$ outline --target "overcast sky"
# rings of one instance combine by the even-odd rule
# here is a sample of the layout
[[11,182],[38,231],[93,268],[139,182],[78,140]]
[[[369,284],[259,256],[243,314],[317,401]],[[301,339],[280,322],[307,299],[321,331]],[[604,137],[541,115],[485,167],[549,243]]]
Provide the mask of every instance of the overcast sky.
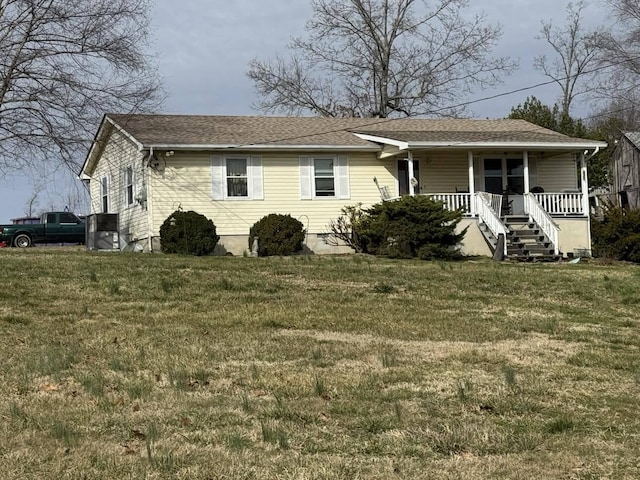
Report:
[[[164,113],[244,115],[257,114],[251,107],[256,99],[252,85],[246,76],[248,62],[255,57],[265,59],[284,52],[291,36],[304,35],[304,26],[311,13],[310,1],[304,0],[180,0],[155,0],[152,16],[152,46],[168,97],[163,109]],[[491,22],[502,24],[503,37],[495,53],[502,56],[506,55],[519,60],[521,68],[494,90],[477,92],[476,99],[541,83],[548,79],[532,68],[534,56],[549,52],[545,43],[535,38],[539,33],[542,19],[563,25],[567,2],[563,0],[472,0],[469,13],[485,12]],[[26,176],[16,176],[0,179],[0,223],[6,223],[12,218],[24,215],[28,199],[38,190],[38,210],[65,207],[68,189],[60,173],[43,180]],[[507,116],[511,107],[524,101],[528,95],[534,95],[546,103],[552,104],[560,92],[550,86],[474,104],[470,109],[471,115],[480,118],[501,118]],[[585,15],[585,24],[592,26],[606,22],[605,13],[600,7],[602,0],[593,0]],[[578,105],[573,113],[577,116],[585,115],[589,107]]]

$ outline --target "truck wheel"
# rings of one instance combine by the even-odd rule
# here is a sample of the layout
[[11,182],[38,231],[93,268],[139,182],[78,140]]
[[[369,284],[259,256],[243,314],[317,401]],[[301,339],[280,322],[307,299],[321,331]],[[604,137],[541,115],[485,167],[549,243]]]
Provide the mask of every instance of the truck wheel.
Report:
[[29,235],[27,234],[18,234],[14,239],[14,245],[19,248],[26,248],[31,246],[32,245],[32,241]]

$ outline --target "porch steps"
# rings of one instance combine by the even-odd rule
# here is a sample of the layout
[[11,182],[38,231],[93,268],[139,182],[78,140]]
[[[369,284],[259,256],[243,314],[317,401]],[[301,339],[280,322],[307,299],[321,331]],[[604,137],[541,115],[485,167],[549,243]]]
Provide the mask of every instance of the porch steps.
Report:
[[[555,255],[553,246],[549,240],[534,221],[530,220],[528,216],[507,216],[501,218],[507,228],[508,232],[506,240],[507,244],[507,258],[519,261],[556,261],[560,259],[562,255]],[[495,252],[497,240],[485,224],[480,224],[480,229],[484,237],[492,252]]]
[[502,219],[508,231],[507,238],[507,256],[512,259],[522,261],[557,261],[561,256],[555,254],[553,245],[536,223],[527,216],[507,216]]

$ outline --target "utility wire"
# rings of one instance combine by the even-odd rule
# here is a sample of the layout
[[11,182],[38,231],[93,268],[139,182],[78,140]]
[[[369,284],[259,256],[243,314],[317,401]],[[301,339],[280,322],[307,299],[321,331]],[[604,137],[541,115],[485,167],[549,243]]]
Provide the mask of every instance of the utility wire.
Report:
[[[404,120],[412,117],[401,117],[399,118],[385,118],[371,119],[371,121],[360,124],[351,128],[340,128],[325,130],[304,135],[298,135],[280,138],[263,142],[257,142],[237,145],[228,148],[233,149],[239,149],[250,146],[266,144],[274,144],[285,141],[298,140],[304,138],[313,137],[319,135],[349,131],[371,126],[375,126],[400,120]],[[535,89],[575,77],[577,75],[571,75],[518,88],[504,92],[489,96],[439,108],[428,112],[424,115],[433,115],[443,111],[464,107],[491,100]],[[634,61],[639,61],[640,57],[637,57],[596,67],[592,69],[584,71],[579,75],[591,74],[626,63]],[[599,117],[628,110],[634,107],[626,107],[619,110],[604,112],[581,118],[580,120],[585,120]]]

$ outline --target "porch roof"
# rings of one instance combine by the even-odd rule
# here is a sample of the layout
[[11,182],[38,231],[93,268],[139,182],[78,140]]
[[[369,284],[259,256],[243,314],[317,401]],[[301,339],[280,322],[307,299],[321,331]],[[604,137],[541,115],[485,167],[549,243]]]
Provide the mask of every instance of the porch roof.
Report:
[[[571,137],[522,121],[514,120],[501,122],[496,120],[491,129],[481,128],[476,128],[440,130],[435,129],[409,130],[358,129],[355,133],[361,138],[370,141],[396,147],[400,150],[415,149],[486,149],[553,150],[573,151],[586,149],[605,148],[608,144],[600,141]],[[469,127],[480,126],[473,121],[462,121],[461,125]]]

